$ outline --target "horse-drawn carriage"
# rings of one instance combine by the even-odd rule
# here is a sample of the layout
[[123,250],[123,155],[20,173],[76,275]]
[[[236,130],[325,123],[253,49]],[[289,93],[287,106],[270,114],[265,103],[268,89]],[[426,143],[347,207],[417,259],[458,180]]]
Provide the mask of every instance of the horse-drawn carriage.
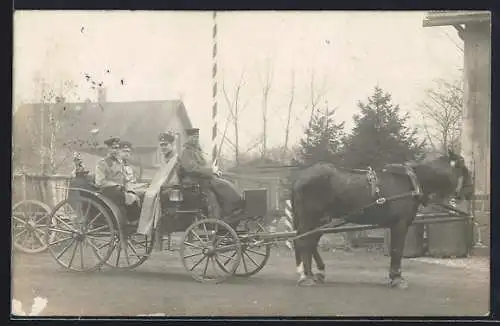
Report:
[[[294,232],[266,232],[263,225],[267,214],[265,199],[240,194],[233,184],[226,180],[215,178],[211,186],[202,191],[199,184],[174,186],[160,191],[161,213],[148,235],[137,234],[137,226],[128,225],[119,207],[97,189],[86,175],[76,177],[71,181],[66,199],[57,204],[46,217],[45,242],[50,252],[60,265],[70,270],[83,271],[99,270],[104,265],[119,269],[131,269],[141,265],[151,256],[157,230],[167,233],[183,232],[179,255],[185,268],[198,282],[220,282],[233,275],[250,276],[260,271],[268,261],[272,245],[278,241],[294,241],[297,267],[301,276],[298,283],[307,285],[316,282],[311,271],[312,259],[316,262],[319,274],[317,281],[324,280],[324,264],[316,248],[321,234],[380,228],[391,228],[391,259],[390,270],[391,286],[401,286],[401,259],[408,227],[413,223],[442,223],[468,219],[470,215],[448,205],[442,206],[455,213],[455,217],[437,215],[433,218],[416,219],[418,206],[429,202],[429,195],[434,194],[441,198],[451,195],[470,200],[474,190],[473,179],[460,156],[451,152],[435,159],[410,165],[388,165],[377,173],[370,169],[362,173],[339,169],[330,164],[317,164],[302,170],[292,186],[292,200]],[[217,182],[235,195],[235,201],[228,208],[216,186]],[[346,227],[345,224],[357,224],[357,227]]]
[[270,244],[263,244],[254,240],[249,234],[264,231],[263,221],[265,217],[265,209],[251,213],[245,207],[266,207],[266,202],[251,203],[252,197],[241,196],[231,183],[221,180],[238,194],[240,200],[239,207],[228,214],[221,206],[221,201],[216,191],[211,187],[206,191],[200,191],[200,185],[177,185],[160,191],[161,213],[148,235],[137,234],[137,226],[127,224],[122,212],[116,204],[106,197],[93,185],[92,178],[83,175],[73,178],[69,186],[67,198],[55,206],[47,217],[49,227],[45,233],[45,238],[49,251],[59,264],[67,269],[78,271],[93,271],[101,269],[103,265],[119,269],[132,269],[144,263],[152,254],[157,230],[161,234],[165,233],[184,232],[180,247],[180,254],[184,268],[199,282],[220,282],[232,275],[249,276],[261,270],[268,261],[270,254]]

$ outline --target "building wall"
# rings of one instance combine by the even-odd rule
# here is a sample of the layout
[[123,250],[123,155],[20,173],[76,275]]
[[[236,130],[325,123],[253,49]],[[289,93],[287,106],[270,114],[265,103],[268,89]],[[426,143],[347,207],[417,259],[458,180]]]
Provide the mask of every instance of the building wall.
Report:
[[[463,34],[464,42],[464,110],[463,112],[464,124],[462,136],[462,145],[463,153],[467,163],[474,172],[475,176],[476,194],[481,195],[490,195],[490,140],[491,106],[491,36],[489,23],[477,23],[475,24],[467,24],[465,33]],[[490,205],[481,205],[488,207]]]

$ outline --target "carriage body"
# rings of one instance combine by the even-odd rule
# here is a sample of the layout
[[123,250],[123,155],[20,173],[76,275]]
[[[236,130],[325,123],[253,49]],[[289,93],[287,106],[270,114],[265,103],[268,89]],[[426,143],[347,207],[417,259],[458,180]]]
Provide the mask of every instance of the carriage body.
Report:
[[[252,232],[261,232],[265,229],[262,222],[265,217],[266,202],[256,205],[254,196],[249,196],[249,207],[253,207],[253,215],[249,215],[243,208],[224,217],[220,205],[220,201],[210,188],[205,192],[201,191],[199,184],[179,185],[161,189],[159,194],[161,206],[159,222],[155,224],[149,235],[136,234],[137,225],[128,225],[123,217],[124,213],[114,202],[104,196],[94,184],[92,176],[87,174],[76,175],[69,183],[67,198],[54,207],[50,215],[51,225],[46,233],[49,250],[58,263],[67,269],[79,271],[98,270],[105,265],[120,269],[129,269],[136,268],[148,259],[152,252],[155,238],[159,234],[168,234],[178,232],[184,233],[180,248],[181,258],[185,268],[199,282],[219,282],[233,275],[251,276],[261,270],[267,262],[270,255],[270,246],[260,246],[249,241],[240,242],[240,237]],[[216,277],[209,277],[188,264],[188,258],[200,255],[206,257],[207,261],[216,259],[215,248],[227,246],[220,255],[231,258],[224,263],[216,262],[220,267]],[[259,258],[251,258],[254,265],[250,270],[247,263],[240,264],[248,249],[259,254]],[[186,254],[190,249],[208,245],[210,238],[211,250],[203,250],[194,254]],[[75,259],[75,252],[80,253],[81,266],[77,267],[71,265]],[[94,254],[93,260],[84,257],[84,247]],[[62,262],[61,253],[67,251],[70,257],[68,262]],[[65,245],[64,239],[68,242],[73,240],[75,250],[68,249],[71,245]],[[247,202],[243,194],[240,207],[244,208]],[[250,229],[249,221],[256,222],[262,221],[256,228],[254,223]],[[138,197],[143,200],[145,192],[137,192]],[[97,245],[97,238],[102,243]],[[260,216],[254,215],[258,211]],[[255,208],[260,206],[260,211]]]

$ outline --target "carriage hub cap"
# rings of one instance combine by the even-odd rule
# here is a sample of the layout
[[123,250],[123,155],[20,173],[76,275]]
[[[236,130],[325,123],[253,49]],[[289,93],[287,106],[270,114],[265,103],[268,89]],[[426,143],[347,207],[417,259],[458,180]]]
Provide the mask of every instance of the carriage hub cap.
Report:
[[211,256],[215,255],[215,251],[214,253],[215,248],[212,246],[208,247],[206,247],[202,249],[203,254],[207,256]]

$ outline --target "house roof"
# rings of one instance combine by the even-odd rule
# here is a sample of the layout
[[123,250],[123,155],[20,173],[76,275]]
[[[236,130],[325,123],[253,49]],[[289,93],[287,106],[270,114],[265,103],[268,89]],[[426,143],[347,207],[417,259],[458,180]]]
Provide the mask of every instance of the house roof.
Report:
[[489,22],[491,19],[491,13],[488,11],[461,11],[439,10],[434,11],[429,11],[423,21],[423,27],[442,26],[464,24],[470,23],[485,22]]
[[[171,128],[177,131],[182,131],[177,129],[184,129],[192,127],[191,123],[183,103],[179,100],[167,100],[161,101],[121,102],[89,103],[66,103],[61,107],[64,111],[65,117],[71,116],[76,117],[70,125],[70,134],[73,139],[88,139],[91,135],[90,131],[97,128],[99,132],[95,135],[95,139],[101,147],[104,140],[110,137],[119,137],[131,141],[135,147],[156,147],[158,134]],[[48,104],[36,103],[21,105],[15,113],[14,120],[16,116],[23,117],[40,110],[42,106]],[[178,123],[174,124],[174,120],[180,121],[180,128]]]

